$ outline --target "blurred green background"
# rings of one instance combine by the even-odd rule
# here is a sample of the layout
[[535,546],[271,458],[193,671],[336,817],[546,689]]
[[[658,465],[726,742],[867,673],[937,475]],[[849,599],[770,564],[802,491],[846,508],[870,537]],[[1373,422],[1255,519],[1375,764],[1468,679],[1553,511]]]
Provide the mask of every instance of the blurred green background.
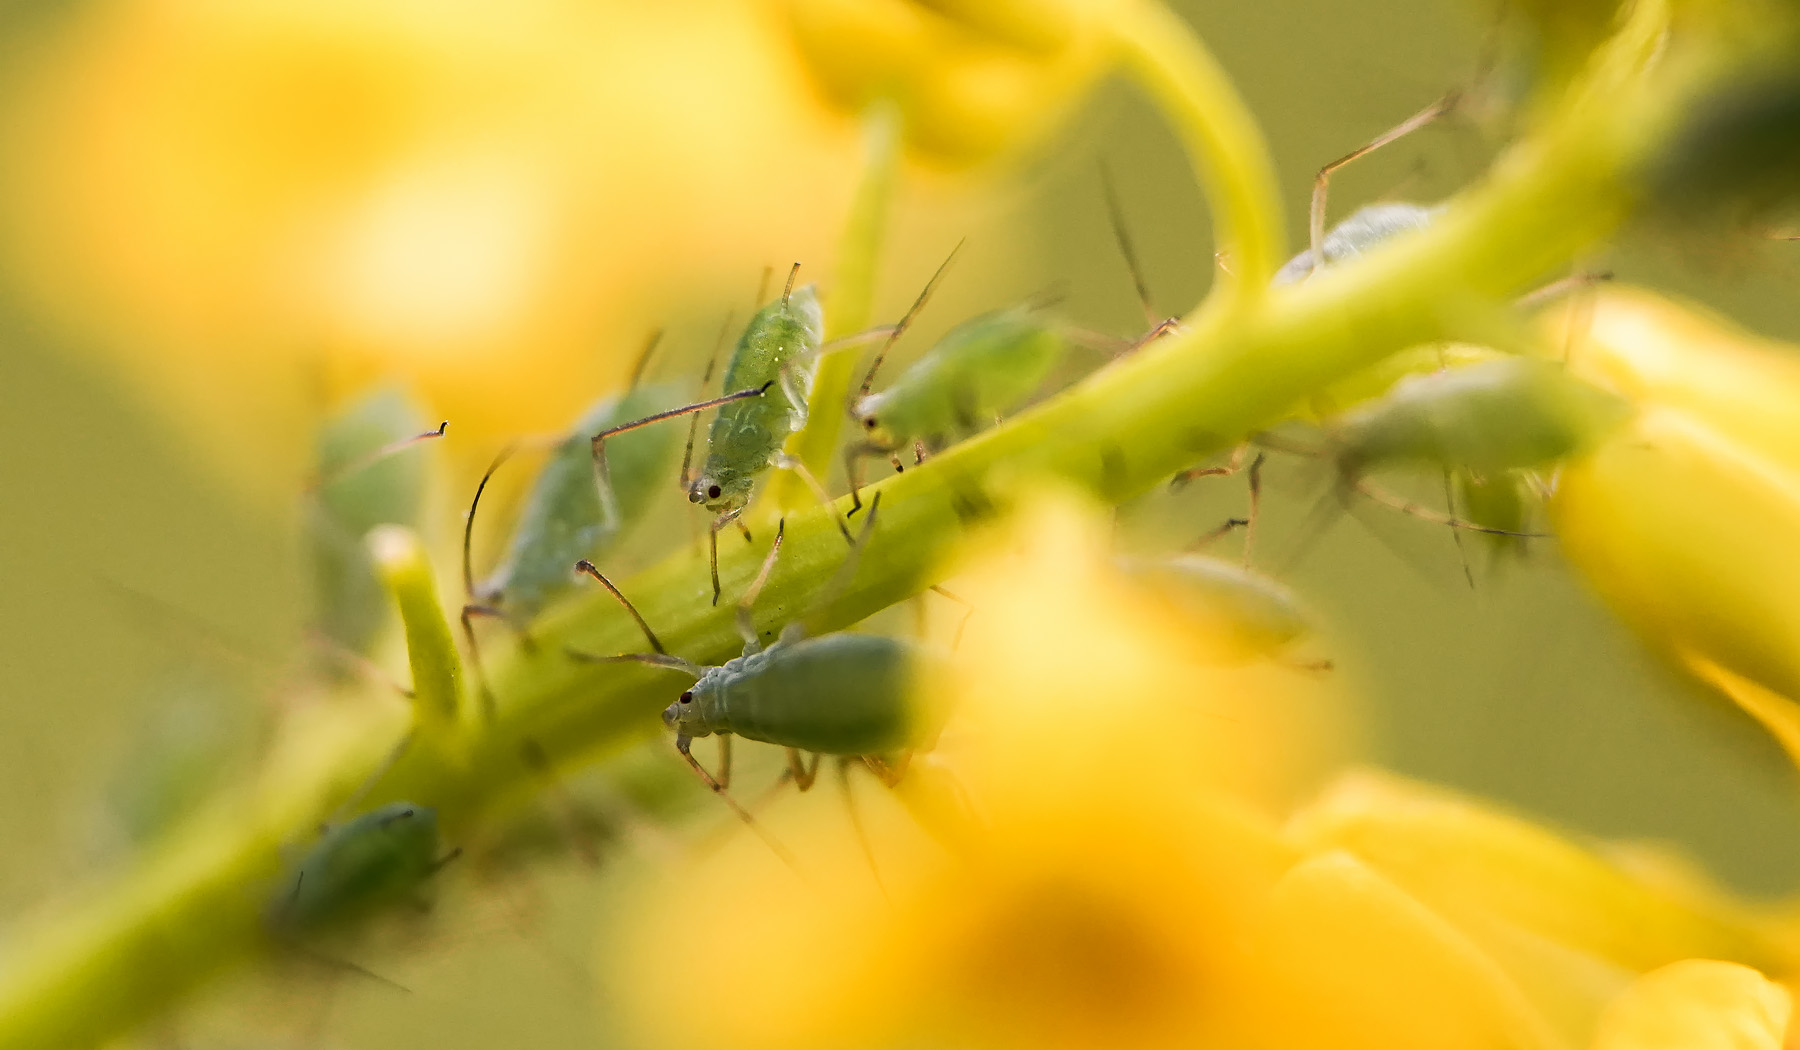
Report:
[[[181,428],[159,390],[86,343],[97,338],[42,303],[17,207],[7,211],[12,263],[0,310],[0,915],[20,915],[105,862],[95,811],[158,707],[199,679],[217,683],[244,704],[269,703],[302,630],[305,589],[297,518],[312,392],[297,371],[239,390],[228,370],[216,377],[223,399],[261,407],[212,432]],[[1278,458],[1270,466],[1263,553],[1320,612],[1337,672],[1365,696],[1369,760],[1486,796],[1581,833],[1676,843],[1726,883],[1755,894],[1784,894],[1800,883],[1800,792],[1780,752],[1754,726],[1668,668],[1611,620],[1559,564],[1553,541],[1539,544],[1529,560],[1465,585],[1450,535],[1426,524],[1371,510],[1337,518],[1321,537],[1300,535],[1328,480],[1318,466]],[[1128,85],[1108,82],[1023,172],[977,194],[910,190],[881,285],[879,315],[897,315],[950,243],[966,234],[971,256],[920,328],[924,337],[965,313],[1055,285],[1076,321],[1115,334],[1139,327],[1140,310],[1113,244],[1096,174],[1101,159],[1112,169],[1158,308],[1179,313],[1203,293],[1212,264],[1207,224],[1184,159],[1156,117]],[[356,978],[340,982],[329,1013],[307,1008],[326,984],[289,975],[253,985],[253,1001],[303,1046],[591,1046],[597,1033],[585,972],[607,876],[564,857],[499,890],[486,903],[449,902],[425,952],[362,960],[415,990],[410,997]],[[1368,5],[1272,0],[1256,4],[1181,4],[1235,78],[1273,143],[1292,231],[1301,231],[1313,171],[1468,79],[1490,11],[1473,4],[1410,0]],[[1766,335],[1800,339],[1794,246],[1707,241],[1644,228],[1591,264],[1707,303]],[[1494,145],[1466,121],[1450,120],[1347,170],[1334,184],[1334,216],[1384,195],[1434,200],[1477,174]],[[693,363],[728,298],[746,299],[759,263],[691,285],[654,259],[643,261],[641,313],[663,313],[685,338],[675,360]],[[34,71],[57,55],[46,41],[117,11],[92,1],[0,9],[11,65],[9,128],[30,122]],[[777,264],[829,244],[829,214],[798,231],[738,232],[731,258]],[[490,446],[479,442],[445,457],[434,526],[444,540]],[[1240,508],[1242,487],[1223,481],[1196,485],[1172,501],[1200,531]],[[742,207],[803,213],[814,187],[776,182]],[[224,464],[261,458],[263,478],[246,487]],[[245,456],[203,454],[196,444],[239,441]],[[663,741],[651,741],[648,763],[674,766]],[[34,162],[15,142],[5,159],[15,171]],[[505,370],[519,363],[500,357],[460,368]],[[546,411],[535,428],[553,430],[566,414]],[[139,353],[159,354],[167,339],[146,337]]]

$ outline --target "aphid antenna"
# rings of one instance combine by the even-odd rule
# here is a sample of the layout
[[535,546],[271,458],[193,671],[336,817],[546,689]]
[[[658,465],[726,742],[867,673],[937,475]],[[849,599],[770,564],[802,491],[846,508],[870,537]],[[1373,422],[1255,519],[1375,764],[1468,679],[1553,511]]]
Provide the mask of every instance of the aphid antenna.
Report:
[[637,609],[609,579],[589,560],[583,559],[575,563],[574,570],[589,576],[599,582],[625,609],[640,629],[656,654],[668,656],[666,648]]
[[415,697],[413,690],[390,674],[372,659],[315,628],[309,628],[305,635],[307,644],[327,660],[356,673],[366,680],[388,688],[409,701]]
[[1554,533],[1519,531],[1486,526],[1437,511],[1394,494],[1363,477],[1349,482],[1349,487],[1365,497],[1381,505],[1422,520],[1456,529],[1486,534],[1520,538],[1552,538]]
[[1602,270],[1577,272],[1528,292],[1514,300],[1514,305],[1520,309],[1529,310],[1536,309],[1565,296],[1580,292],[1600,283],[1609,282],[1615,279],[1614,272]]
[[330,813],[322,823],[322,828],[328,828],[343,821],[347,815],[359,809],[378,783],[390,772],[409,748],[413,740],[414,733],[409,729],[370,774],[340,803]]
[[[710,386],[720,353],[730,333],[735,318],[733,311],[727,311],[707,362],[701,381],[701,393]],[[691,419],[681,467],[679,486],[684,492],[695,480],[690,476],[693,449],[696,441],[699,417],[696,413]],[[770,272],[765,270],[765,284]]]
[[1360,147],[1322,167],[1315,176],[1309,214],[1309,244],[1312,260],[1310,275],[1316,275],[1325,268],[1324,246],[1327,202],[1330,178],[1335,171],[1430,124],[1454,109],[1461,99],[1461,92],[1452,91]]
[[435,430],[428,431],[388,443],[339,467],[331,473],[315,480],[311,487],[311,491],[317,491],[355,474],[387,457],[406,450],[424,442],[445,437],[449,420],[443,420]]
[[627,390],[636,390],[646,373],[653,356],[665,333],[663,328],[659,327],[652,330],[630,373]]
[[878,889],[883,897],[891,903],[892,898],[880,874],[871,842],[866,832],[855,800],[850,778],[851,765],[857,761],[854,757],[840,756],[837,762],[840,785],[848,817],[852,830]]
[[478,600],[472,565],[472,533],[479,505],[487,484],[498,470],[517,450],[517,443],[508,443],[492,460],[479,481],[466,516],[462,548],[462,573],[466,600],[472,603]]
[[802,621],[802,629],[806,629],[804,622],[839,600],[848,589],[856,574],[862,554],[873,533],[881,499],[881,493],[877,492],[869,506],[869,513],[864,521],[856,539],[846,557],[827,584],[820,591],[811,608]]
[[940,265],[898,323],[893,327],[873,361],[859,389],[859,397],[865,397],[871,392],[873,381],[887,353],[909,327],[928,301],[949,268],[966,243],[965,238],[960,240]]
[[[695,414],[731,402],[760,396],[775,384],[772,380],[759,386],[730,393],[714,398],[656,413],[638,420],[608,428],[592,436],[591,441],[596,483],[604,519],[617,522],[621,517],[611,480],[610,468],[605,449],[605,441],[609,438],[658,422],[683,415]],[[691,458],[691,431],[689,453],[687,458]]]
[[477,594],[472,567],[472,534],[481,498],[487,485],[496,472],[514,453],[517,444],[508,444],[499,452],[483,474],[474,493],[465,522],[462,550],[462,569],[465,592],[465,600],[459,619],[473,668],[484,719],[491,724],[496,714],[497,700],[486,677],[478,639],[473,624],[473,617],[486,616],[507,619],[506,613],[488,596]]
[[1147,323],[1154,328],[1158,325],[1159,319],[1125,219],[1124,212],[1109,166],[1102,159],[1098,164],[1100,180],[1115,243],[1125,263]]
[[735,613],[736,625],[740,635],[751,651],[760,650],[762,646],[755,627],[753,613],[755,603],[771,574],[778,557],[785,536],[785,518],[779,522],[771,548],[761,564],[757,574],[738,602]]
[[796,282],[802,264],[797,260],[792,265],[781,296],[781,303],[784,309],[788,304]]

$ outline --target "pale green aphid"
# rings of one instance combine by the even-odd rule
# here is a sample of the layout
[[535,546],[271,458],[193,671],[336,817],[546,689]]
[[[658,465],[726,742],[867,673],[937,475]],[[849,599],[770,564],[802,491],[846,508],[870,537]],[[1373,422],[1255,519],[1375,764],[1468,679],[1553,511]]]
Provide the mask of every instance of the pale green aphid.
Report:
[[728,520],[741,513],[750,500],[755,481],[777,462],[786,439],[805,423],[814,367],[823,336],[823,315],[816,289],[811,284],[794,290],[790,289],[754,316],[736,344],[725,369],[724,390],[731,391],[768,387],[762,397],[744,399],[722,406],[708,433],[706,455],[700,474],[689,485],[689,499]]
[[[1324,236],[1320,250],[1326,266],[1344,262],[1363,254],[1396,235],[1426,228],[1442,210],[1442,206],[1429,207],[1403,202],[1388,202],[1366,206],[1353,213]],[[1310,275],[1317,268],[1315,252],[1309,249],[1294,256],[1277,271],[1271,283],[1275,285],[1294,283]]]
[[383,389],[354,402],[321,425],[317,438],[318,477],[310,491],[308,528],[315,581],[315,624],[323,639],[347,652],[366,654],[389,615],[388,600],[363,547],[363,537],[378,524],[415,524],[423,504],[426,465],[414,456],[394,455],[426,439],[443,436],[447,424],[420,434],[420,415],[410,398],[396,389]]
[[1345,476],[1356,477],[1386,466],[1405,465],[1447,468],[1489,477],[1508,471],[1545,467],[1584,448],[1629,413],[1624,402],[1577,379],[1558,364],[1527,357],[1507,356],[1403,378],[1386,395],[1346,411],[1329,425],[1334,457]]
[[956,438],[972,435],[999,416],[1015,409],[1041,387],[1068,348],[1066,339],[1038,308],[1023,305],[983,314],[952,329],[885,390],[858,398],[853,407],[867,450],[889,453],[921,443],[929,452]]
[[327,830],[296,865],[270,909],[270,925],[284,935],[312,934],[340,927],[408,898],[424,880],[457,854],[439,857],[437,818],[434,808],[398,801],[373,810]]
[[814,286],[792,287],[800,266],[796,263],[780,298],[757,312],[742,333],[727,364],[722,397],[658,413],[600,431],[591,438],[596,475],[604,499],[612,484],[606,442],[616,436],[659,421],[719,406],[720,410],[709,431],[705,458],[700,473],[690,481],[684,478],[690,501],[704,506],[716,515],[709,531],[714,605],[721,594],[717,568],[717,533],[746,509],[757,479],[774,465],[795,469],[825,504],[831,502],[821,486],[802,464],[785,456],[782,449],[788,437],[804,425],[813,372],[823,337],[822,309]]
[[[594,482],[591,434],[656,411],[680,398],[671,387],[657,385],[599,399],[574,425],[567,437],[557,444],[534,481],[501,563],[482,583],[470,586],[471,597],[518,623],[528,621],[575,585],[570,566],[581,558],[597,558],[643,516],[673,466],[680,435],[669,429],[648,428],[620,435],[609,447],[610,505]],[[474,505],[468,518],[472,528]]]
[[[1287,663],[1286,650],[1312,631],[1312,624],[1299,599],[1284,584],[1233,562],[1200,553],[1184,553],[1170,558],[1122,558],[1118,563],[1127,576],[1173,605],[1216,644],[1206,655],[1222,662],[1237,662],[1257,658],[1273,658]],[[1296,665],[1314,669],[1330,667],[1329,663],[1311,662]]]

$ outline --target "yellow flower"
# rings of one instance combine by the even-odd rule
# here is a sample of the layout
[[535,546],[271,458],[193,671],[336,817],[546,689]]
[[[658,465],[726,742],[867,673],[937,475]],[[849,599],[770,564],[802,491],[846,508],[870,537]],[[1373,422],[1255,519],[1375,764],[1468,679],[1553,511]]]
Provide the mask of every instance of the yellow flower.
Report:
[[764,266],[797,258],[825,265],[855,179],[858,145],[853,129],[815,100],[775,19],[749,0],[708,0],[690,5],[368,2],[360,0],[115,0],[84,6],[14,74],[4,218],[16,235],[4,260],[9,279],[188,430],[197,450],[290,500],[294,472],[269,471],[272,440],[297,459],[304,428],[277,425],[316,410],[309,397],[359,392],[383,378],[405,378],[459,437],[445,448],[484,461],[502,439],[560,428],[625,374],[651,329],[678,319],[681,303],[720,304],[669,350],[695,361],[728,302],[745,302]]
[[1551,507],[1566,556],[1623,618],[1696,674],[1719,688],[1764,722],[1800,759],[1800,601],[1800,386],[1800,349],[1757,339],[1719,319],[1639,290],[1620,289],[1603,292],[1591,308],[1591,322],[1571,347],[1571,369],[1634,403],[1637,415],[1586,457],[1563,470]]
[[[767,821],[798,859],[790,872],[745,834],[731,850],[657,878],[647,897],[626,893],[606,942],[609,994],[647,1045],[805,1048],[831,1046],[1381,1048],[1640,1048],[1655,1017],[1716,1020],[1758,1037],[1735,1045],[1773,1049],[1786,1029],[1787,994],[1748,966],[1786,971],[1790,957],[1738,908],[1703,889],[1630,873],[1523,821],[1388,779],[1354,776],[1283,824],[1293,791],[1324,772],[1323,747],[1303,744],[1298,755],[1269,733],[1271,707],[1310,708],[1312,727],[1333,726],[1334,697],[1318,678],[1269,669],[1223,671],[1197,658],[1190,626],[1160,618],[1113,569],[1094,510],[1040,501],[957,582],[975,605],[949,692],[957,712],[938,747],[898,789],[929,835],[885,794],[859,790],[879,883],[833,799],[788,799]],[[1272,780],[1244,776],[1245,767],[1284,771]],[[936,826],[953,809],[967,825]]]
[[794,40],[821,90],[838,105],[859,112],[881,100],[898,105],[909,142],[925,157],[949,166],[975,164],[1009,152],[1043,136],[1090,86],[1103,65],[1106,50],[1094,24],[1098,2],[1019,3],[984,0],[784,0]]

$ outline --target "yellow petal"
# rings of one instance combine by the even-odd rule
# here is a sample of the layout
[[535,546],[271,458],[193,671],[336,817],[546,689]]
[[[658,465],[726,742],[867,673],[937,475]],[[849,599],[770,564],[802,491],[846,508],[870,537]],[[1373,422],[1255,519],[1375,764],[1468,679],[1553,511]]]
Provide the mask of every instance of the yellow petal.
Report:
[[1699,955],[1732,958],[1772,967],[1787,958],[1745,914],[1723,901],[1640,881],[1598,856],[1533,823],[1463,800],[1450,793],[1378,774],[1360,773],[1342,780],[1315,805],[1296,817],[1290,830],[1296,844],[1310,851],[1341,849],[1353,853],[1441,913],[1462,922],[1497,920],[1636,972]]
[[1256,946],[1266,975],[1250,994],[1260,1006],[1263,1046],[1346,1050],[1533,1050],[1561,1045],[1542,1016],[1500,968],[1455,927],[1373,869],[1346,853],[1332,852],[1298,864],[1275,889]]
[[1592,1050],[1779,1050],[1783,1045],[1791,1011],[1789,992],[1748,967],[1710,960],[1686,960],[1644,975],[1608,1007]]
[[[1550,507],[1566,556],[1618,614],[1664,650],[1694,669],[1713,668],[1790,700],[1800,698],[1800,556],[1792,542],[1800,532],[1800,357],[1800,350],[1756,338],[1710,316],[1640,291],[1605,292],[1592,309],[1592,323],[1569,342],[1571,369],[1620,395],[1638,408],[1634,418],[1561,473]],[[1718,686],[1728,678],[1705,672]]]

